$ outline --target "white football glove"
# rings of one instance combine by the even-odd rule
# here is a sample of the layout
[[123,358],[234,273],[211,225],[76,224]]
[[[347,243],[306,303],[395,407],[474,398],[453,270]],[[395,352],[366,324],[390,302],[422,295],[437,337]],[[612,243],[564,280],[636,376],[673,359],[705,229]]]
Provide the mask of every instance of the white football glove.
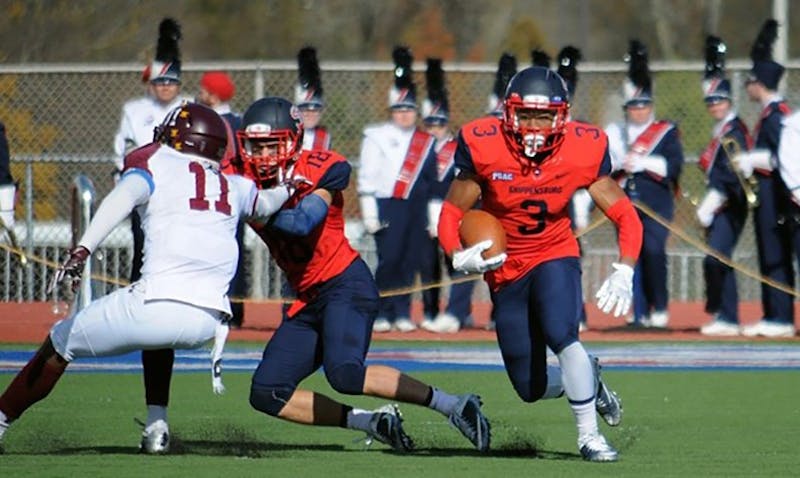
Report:
[[482,258],[482,253],[493,245],[493,241],[489,239],[478,243],[466,249],[454,253],[452,259],[453,268],[458,271],[466,273],[482,273],[499,268],[504,263],[507,258],[507,253],[502,253],[487,259]]
[[222,381],[222,355],[229,331],[229,323],[227,320],[222,322],[218,322],[215,329],[215,334],[213,346],[211,353],[212,391],[218,395],[224,394],[226,389]]
[[597,302],[597,307],[603,312],[608,314],[614,308],[614,316],[619,317],[627,313],[632,303],[633,289],[633,268],[628,265],[620,263],[613,263],[612,266],[614,270],[605,281],[596,294]]

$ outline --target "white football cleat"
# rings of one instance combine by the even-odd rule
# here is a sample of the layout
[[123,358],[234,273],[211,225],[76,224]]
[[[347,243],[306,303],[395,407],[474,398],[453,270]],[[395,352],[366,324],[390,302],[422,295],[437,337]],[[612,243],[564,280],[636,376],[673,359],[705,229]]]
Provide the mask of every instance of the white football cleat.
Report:
[[142,437],[139,448],[140,453],[151,454],[164,454],[168,453],[170,445],[170,438],[168,424],[163,420],[158,420],[146,427],[142,433]]
[[369,429],[367,433],[366,445],[370,446],[373,440],[377,440],[388,445],[397,452],[407,452],[413,450],[414,446],[412,439],[404,432],[402,425],[403,419],[398,407],[394,404],[389,404],[374,410],[373,415],[369,423]]
[[623,410],[621,401],[615,392],[609,389],[601,379],[601,366],[597,357],[592,357],[596,387],[596,411],[610,427],[618,426],[621,422]]
[[616,449],[607,442],[603,435],[598,433],[579,438],[578,445],[580,452],[584,460],[595,462],[614,462],[618,460],[618,453]]
[[450,423],[460,430],[463,435],[473,444],[478,451],[485,452],[489,450],[491,438],[491,429],[490,424],[481,409],[482,403],[479,396],[472,394],[461,395],[454,409],[449,416]]

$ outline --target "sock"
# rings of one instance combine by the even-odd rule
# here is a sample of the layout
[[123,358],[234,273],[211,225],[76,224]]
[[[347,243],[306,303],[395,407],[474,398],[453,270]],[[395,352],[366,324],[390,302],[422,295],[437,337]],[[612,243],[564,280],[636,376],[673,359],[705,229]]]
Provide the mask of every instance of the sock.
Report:
[[441,413],[446,416],[449,416],[454,410],[459,400],[459,396],[449,394],[431,386],[432,392],[431,400],[428,407]]
[[374,412],[356,408],[353,408],[347,412],[346,419],[346,428],[365,431],[368,431],[370,422],[374,414]]
[[[557,354],[562,373],[563,387],[568,398],[571,402],[582,403],[594,398],[596,393],[596,387],[593,367],[588,355],[580,342],[574,342]],[[550,376],[548,369],[548,380]]]
[[143,350],[141,353],[146,400],[146,405],[158,405],[166,407],[169,402],[170,385],[174,360],[174,349],[159,349],[157,350]]
[[559,366],[547,366],[547,386],[542,399],[553,399],[562,397],[564,394],[564,390],[562,376],[562,372]]
[[576,420],[576,423],[579,443],[584,441],[585,437],[596,435],[598,432],[597,418],[594,399],[585,403],[577,404],[570,402],[570,405]]
[[167,423],[167,407],[158,405],[147,405],[148,412],[146,426],[149,426],[158,420],[162,420]]
[[28,408],[48,395],[64,372],[65,366],[55,365],[37,353],[15,377],[0,398],[0,408],[3,412],[8,423],[20,417]]

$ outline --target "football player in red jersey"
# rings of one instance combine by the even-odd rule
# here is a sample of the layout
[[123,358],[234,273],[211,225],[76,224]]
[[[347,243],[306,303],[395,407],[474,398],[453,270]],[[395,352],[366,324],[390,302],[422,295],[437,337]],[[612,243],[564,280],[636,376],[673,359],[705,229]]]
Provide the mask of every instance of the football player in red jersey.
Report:
[[351,169],[344,156],[329,150],[301,151],[303,128],[296,108],[284,98],[268,97],[254,102],[245,112],[238,136],[244,174],[267,188],[282,177],[299,176],[308,180],[308,187],[294,195],[266,226],[255,225],[254,229],[268,246],[273,257],[283,270],[296,298],[285,312],[283,321],[267,345],[252,380],[250,403],[254,408],[267,414],[298,423],[341,427],[365,431],[369,440],[376,439],[400,451],[409,451],[414,446],[402,427],[402,420],[394,404],[373,411],[360,410],[340,403],[313,391],[297,388],[299,383],[322,366],[329,383],[337,392],[354,395],[370,395],[429,407],[442,413],[481,451],[488,450],[490,443],[489,423],[481,412],[479,396],[472,394],[452,395],[410,377],[391,367],[364,364],[378,307],[378,290],[370,270],[344,236],[343,191],[349,183]]
[[[577,422],[579,451],[589,461],[616,461],[619,455],[598,430],[595,409],[611,427],[619,424],[622,410],[618,399],[600,379],[598,361],[589,356],[577,337],[582,303],[579,246],[571,231],[567,205],[576,189],[586,187],[599,208],[618,226],[621,258],[597,295],[599,308],[620,317],[631,305],[633,268],[642,243],[642,226],[630,201],[609,175],[611,167],[605,133],[594,125],[568,120],[569,105],[567,88],[559,74],[542,67],[529,67],[514,75],[506,89],[503,118],[483,117],[461,127],[454,161],[459,171],[445,199],[439,223],[439,239],[455,268],[467,272],[483,272],[490,287],[498,340],[506,370],[519,397],[527,403],[566,394]],[[481,196],[483,209],[498,217],[507,234],[507,252],[486,259],[481,254],[492,245],[488,240],[463,250],[458,234],[460,218]],[[546,348],[556,353],[560,367],[547,367]]]

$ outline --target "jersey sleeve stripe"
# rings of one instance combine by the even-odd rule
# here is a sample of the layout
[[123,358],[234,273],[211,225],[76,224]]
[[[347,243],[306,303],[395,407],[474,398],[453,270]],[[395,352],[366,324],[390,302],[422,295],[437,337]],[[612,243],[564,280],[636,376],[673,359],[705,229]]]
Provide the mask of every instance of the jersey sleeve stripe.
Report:
[[150,194],[153,194],[155,186],[153,181],[152,174],[147,170],[139,168],[129,168],[123,173],[122,177],[125,177],[129,175],[134,174],[141,176],[147,183],[149,188]]

